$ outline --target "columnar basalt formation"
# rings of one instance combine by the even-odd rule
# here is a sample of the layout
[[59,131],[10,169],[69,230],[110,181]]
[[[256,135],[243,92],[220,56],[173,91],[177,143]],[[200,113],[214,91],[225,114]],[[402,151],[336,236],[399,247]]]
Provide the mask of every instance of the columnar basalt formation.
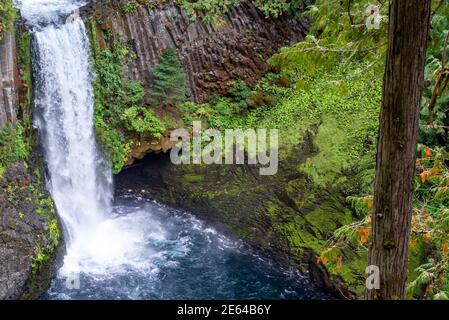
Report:
[[166,3],[156,7],[140,5],[132,13],[122,14],[120,10],[122,1],[97,0],[81,10],[83,16],[93,16],[97,22],[97,40],[102,47],[112,45],[104,40],[103,33],[111,31],[116,35],[134,51],[135,59],[128,64],[126,72],[132,80],[140,81],[149,89],[152,83],[151,71],[158,62],[164,48],[176,47],[189,79],[190,98],[196,102],[204,102],[213,94],[225,94],[234,80],[239,79],[253,84],[269,70],[267,60],[282,47],[302,40],[307,32],[309,23],[307,19],[296,19],[286,16],[275,19],[269,19],[256,9],[250,1],[241,1],[239,5],[231,8],[223,18],[223,22],[219,25],[206,24],[200,21],[193,21],[178,5]]

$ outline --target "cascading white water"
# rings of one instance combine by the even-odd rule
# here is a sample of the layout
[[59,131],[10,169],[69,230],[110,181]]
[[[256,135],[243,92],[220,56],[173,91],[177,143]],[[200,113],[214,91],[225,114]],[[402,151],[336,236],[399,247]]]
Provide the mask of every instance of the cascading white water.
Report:
[[16,4],[21,8],[22,15],[33,28],[33,49],[34,75],[36,84],[35,97],[35,123],[42,137],[46,160],[49,171],[48,186],[56,205],[57,210],[65,226],[67,253],[61,273],[85,272],[94,273],[132,263],[141,254],[143,233],[141,229],[132,224],[125,229],[123,222],[111,215],[112,185],[112,172],[96,146],[93,119],[94,98],[92,84],[93,79],[90,68],[89,41],[83,21],[75,10],[86,1],[66,0],[23,0]]
[[36,61],[39,61],[38,84],[38,90],[35,101],[36,107],[40,109],[40,117],[36,123],[45,140],[46,157],[50,174],[49,187],[59,212],[67,227],[69,241],[73,243],[89,235],[104,218],[109,206],[111,196],[110,179],[100,179],[96,176],[99,171],[99,155],[96,149],[93,125],[93,97],[89,67],[88,43],[83,23],[80,18],[75,18],[61,27],[49,26],[35,34],[36,53]]

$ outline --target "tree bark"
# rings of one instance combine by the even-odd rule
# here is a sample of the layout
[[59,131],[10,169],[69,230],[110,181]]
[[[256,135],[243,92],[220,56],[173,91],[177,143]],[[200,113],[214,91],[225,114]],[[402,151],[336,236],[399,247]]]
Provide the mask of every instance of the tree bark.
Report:
[[372,238],[369,251],[369,265],[379,267],[380,289],[366,289],[365,298],[379,300],[404,298],[408,266],[408,249],[412,215],[412,200],[414,188],[414,181],[420,103],[424,80],[424,68],[428,35],[430,24],[431,0],[393,0],[390,6],[389,46],[385,71],[377,157],[377,168],[375,182],[374,203],[372,217]]

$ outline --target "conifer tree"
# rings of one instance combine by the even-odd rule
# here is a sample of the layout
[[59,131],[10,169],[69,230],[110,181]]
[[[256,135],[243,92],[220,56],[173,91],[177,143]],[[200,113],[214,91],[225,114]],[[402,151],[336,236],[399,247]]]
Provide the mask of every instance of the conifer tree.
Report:
[[177,56],[175,48],[168,48],[162,53],[159,64],[153,69],[152,74],[154,83],[150,95],[150,100],[152,104],[161,106],[172,105],[176,105],[184,100],[186,92],[186,75],[182,68],[181,63]]

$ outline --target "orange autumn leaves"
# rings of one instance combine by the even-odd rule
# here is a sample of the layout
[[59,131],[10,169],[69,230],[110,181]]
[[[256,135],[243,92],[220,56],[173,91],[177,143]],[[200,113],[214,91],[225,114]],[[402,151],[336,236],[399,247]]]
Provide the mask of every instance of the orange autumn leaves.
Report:
[[420,175],[422,183],[425,183],[427,181],[429,174],[429,172],[427,171],[423,171]]
[[[327,267],[331,271],[338,271],[343,268],[345,258],[342,250],[348,246],[352,246],[356,244],[357,247],[364,248],[361,250],[366,251],[366,247],[369,242],[371,235],[371,219],[370,215],[367,215],[364,220],[344,227],[336,231],[334,237],[325,251],[321,253],[321,256],[316,260],[317,264],[321,264]],[[372,197],[359,198],[348,198],[348,201],[351,202],[354,207],[357,207],[356,212],[371,212],[374,204]]]
[[[419,172],[420,182],[424,184],[429,181],[430,178],[436,177],[440,177],[441,171],[440,167],[443,161],[434,159],[434,153],[430,148],[426,148],[422,151],[421,151],[423,158],[416,161],[416,168]],[[434,163],[433,166],[434,167],[430,166],[430,163]]]
[[336,250],[332,250],[330,256],[328,255],[324,255],[318,258],[316,262],[317,264],[321,264],[325,266],[329,266],[332,263],[335,267],[337,270],[341,270],[343,267],[343,256],[336,254]]
[[431,227],[434,223],[434,221],[430,215],[424,208],[420,210],[416,210],[412,219],[412,229],[410,243],[410,248],[414,248],[418,245],[418,240],[421,240],[426,245],[430,243],[432,237],[431,233],[432,229]]
[[[430,169],[424,169],[424,167],[421,161],[422,160],[417,160],[416,164],[416,168],[419,170],[424,170],[418,175],[421,177],[421,181],[423,184],[427,182],[428,178],[432,175],[436,175],[440,174],[440,169],[436,167],[434,167]],[[424,153],[424,160],[429,160],[432,158],[433,154],[431,149],[429,148],[425,148]]]
[[[413,205],[412,231],[410,237],[410,244],[411,256],[420,258],[420,263],[425,266],[430,261],[436,265],[446,267],[449,263],[449,151],[443,148],[435,148],[431,149],[419,144],[418,151],[420,155],[416,161],[415,190]],[[331,274],[343,274],[347,268],[352,268],[350,253],[355,253],[361,257],[365,257],[371,234],[371,214],[374,209],[374,202],[371,195],[363,197],[348,197],[348,201],[358,216],[364,218],[362,220],[343,226],[334,233],[334,237],[330,240],[325,250],[316,261],[325,266]],[[449,271],[448,275],[444,274],[445,280],[449,284]],[[434,281],[440,277],[439,272]],[[427,270],[423,267],[419,270]]]
[[370,228],[366,227],[359,227],[357,231],[357,233],[359,237],[359,241],[363,244],[364,244],[368,243],[371,232]]
[[412,231],[410,239],[410,247],[412,251],[421,256],[428,255],[427,259],[431,259],[435,265],[440,266],[446,265],[449,258],[449,172],[448,164],[449,154],[446,149],[440,148],[431,149],[421,145],[418,147],[421,157],[416,163],[417,175],[417,187],[415,191],[414,202],[414,213],[412,221]]

